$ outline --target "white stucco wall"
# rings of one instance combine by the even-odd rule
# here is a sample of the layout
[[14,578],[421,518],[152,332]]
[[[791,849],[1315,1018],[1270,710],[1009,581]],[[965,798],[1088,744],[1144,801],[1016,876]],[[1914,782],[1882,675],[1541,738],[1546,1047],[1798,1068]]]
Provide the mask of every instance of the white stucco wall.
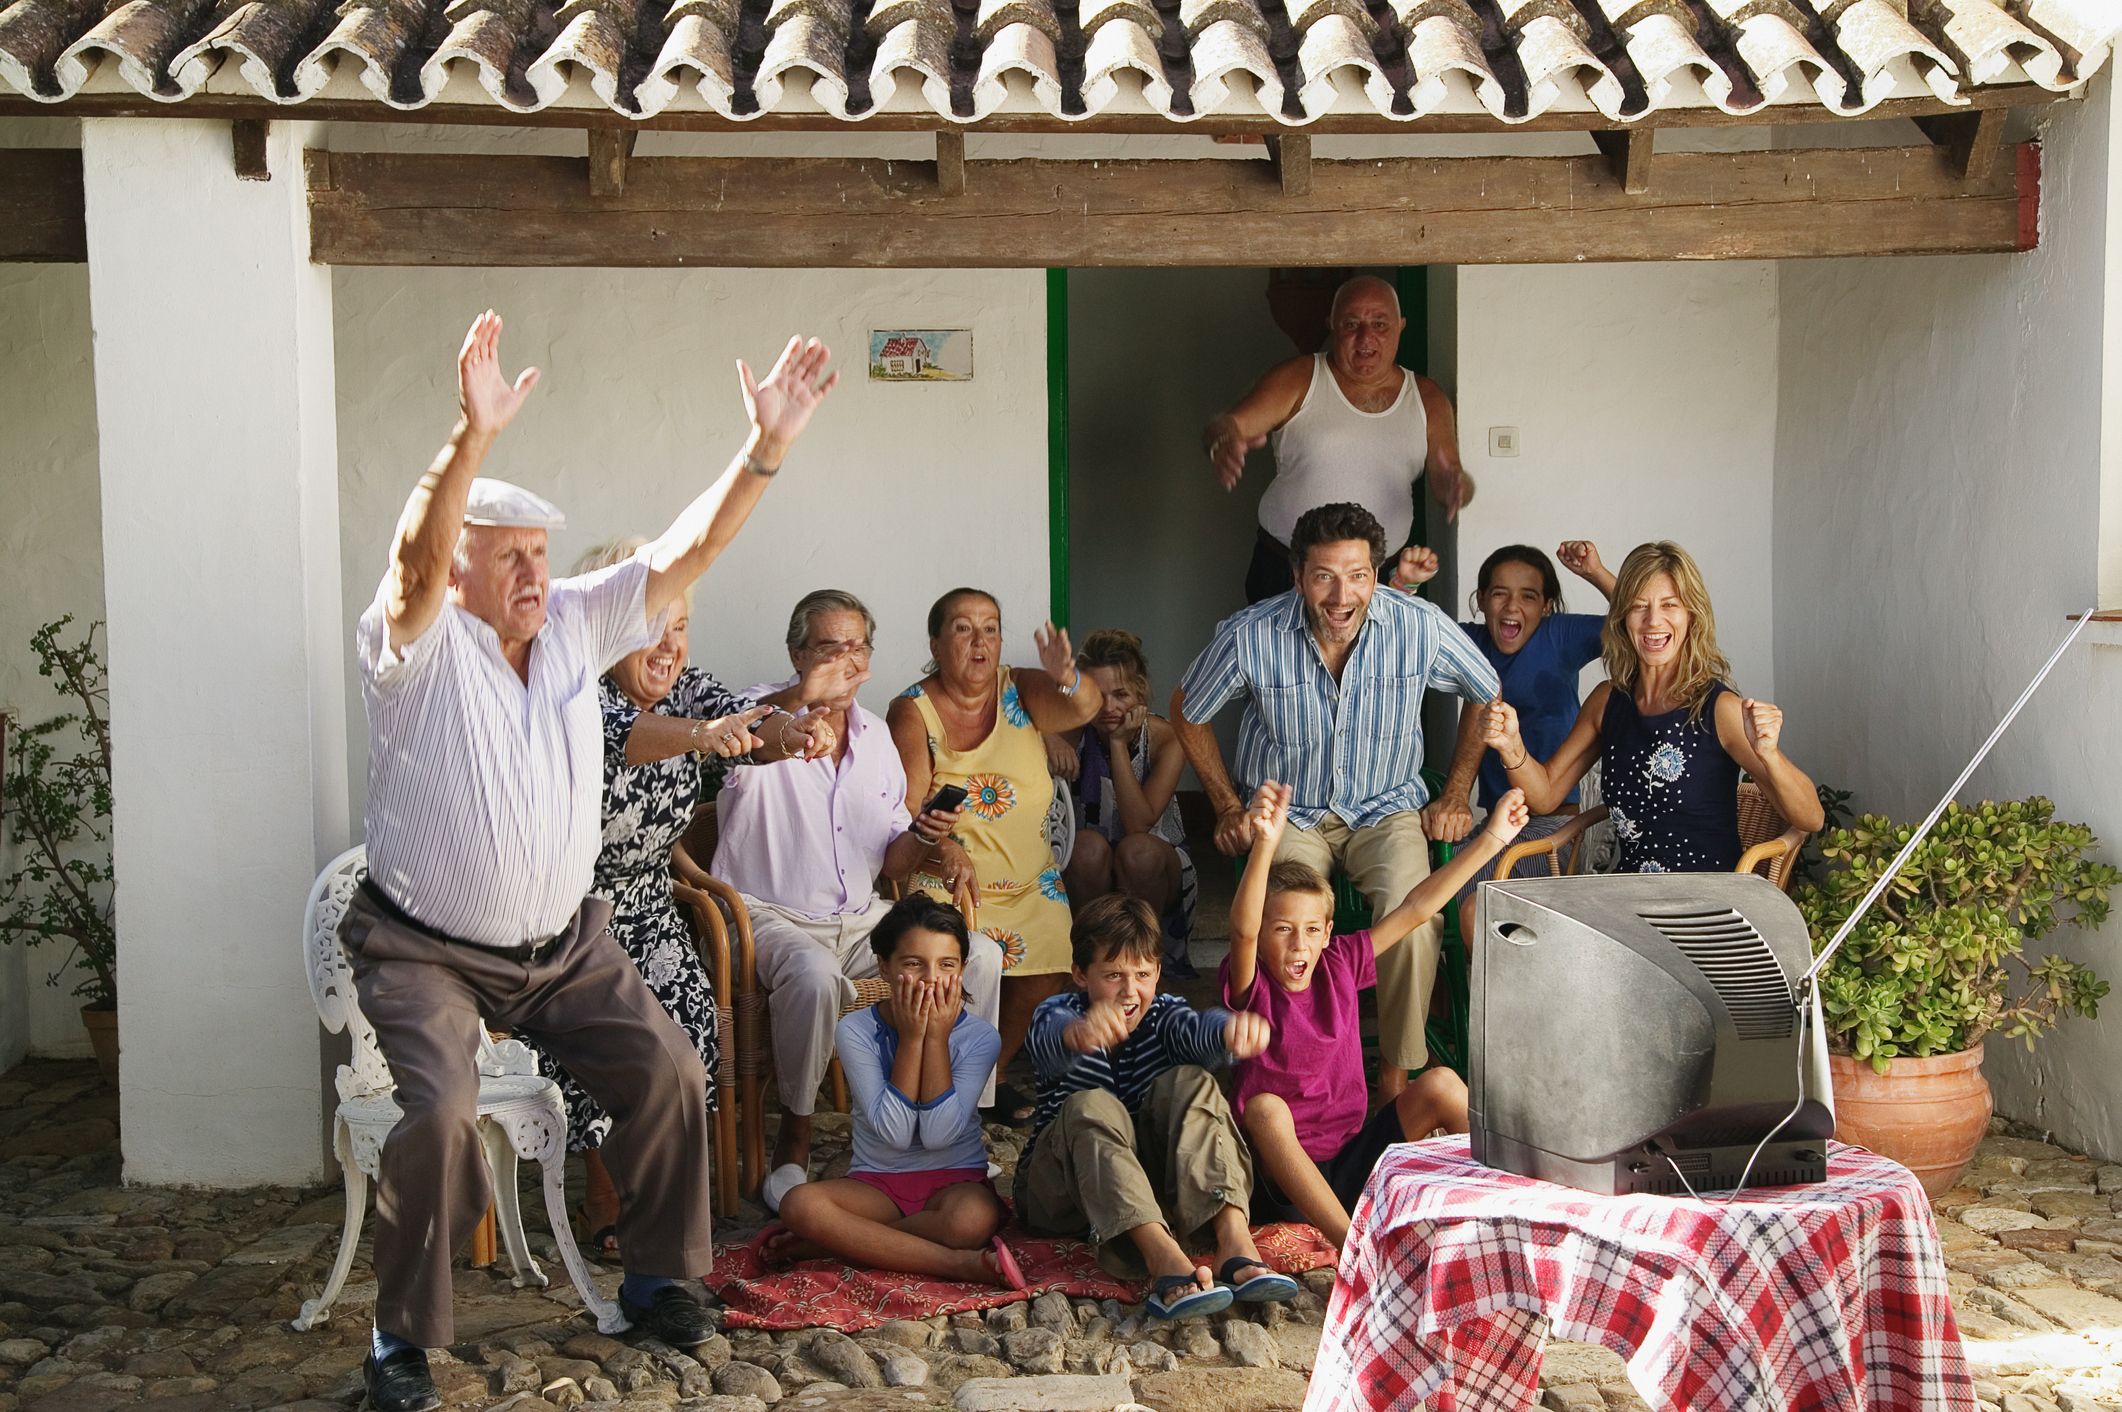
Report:
[[[1780,412],[1774,483],[1777,676],[1791,753],[1823,781],[1857,791],[1855,806],[1913,821],[1929,809],[2064,633],[2066,615],[2094,599],[2100,546],[2102,417],[2122,370],[2103,363],[2103,308],[2116,297],[2102,271],[2119,269],[2107,214],[2116,193],[2110,84],[2101,80],[2091,101],[2044,110],[2041,248],[2022,256],[1791,262],[1782,273]],[[2113,705],[2122,692],[2122,648],[2082,646],[2064,661],[1970,785],[1965,799],[2050,796],[2063,818],[2091,823],[2107,862],[2122,857],[2122,744]],[[2001,1112],[2052,1128],[2068,1142],[2111,1157],[2122,1153],[2122,1014],[2111,1004],[2098,1022],[2070,1021],[2029,1055],[2021,1045],[1990,1044],[1985,1066]],[[2088,963],[2122,986],[2122,922],[2093,935],[2065,929],[2041,945]],[[1784,140],[1797,147],[1827,136],[1801,130]]]
[[[86,265],[0,265],[0,388],[6,389],[0,440],[0,709],[22,724],[42,721],[70,707],[38,673],[29,638],[43,624],[72,613],[69,638],[104,615],[95,399]],[[44,984],[64,952],[64,941],[29,949],[19,943],[0,945],[0,1071],[29,1053],[71,1057],[89,1052],[70,975],[55,987]],[[20,853],[0,836],[0,874],[20,866]],[[46,133],[12,133],[22,146]]]
[[[1044,280],[1042,271],[416,270],[335,269],[344,613],[349,655],[353,623],[372,598],[403,501],[446,437],[455,415],[454,359],[466,326],[487,306],[503,312],[502,356],[511,374],[534,362],[545,376],[485,467],[553,498],[570,520],[553,538],[552,562],[563,571],[590,545],[624,534],[656,534],[725,468],[746,427],[733,360],[743,356],[761,377],[792,332],[823,337],[844,375],[738,539],[699,584],[692,621],[692,660],[735,688],[789,674],[783,636],[793,603],[811,588],[844,587],[866,600],[880,622],[873,680],[862,697],[875,711],[917,677],[926,658],[925,613],[936,595],[961,583],[990,588],[1002,603],[1010,661],[1036,662],[1031,633],[1048,612],[1047,477]],[[870,329],[971,327],[975,378],[965,383],[870,383],[866,373]],[[348,672],[349,762],[357,838],[364,795],[366,740],[357,682]]]
[[[1777,413],[1777,268],[1767,261],[1462,267],[1456,275],[1456,395],[1463,460],[1481,488],[1460,519],[1458,617],[1467,620],[1475,573],[1486,554],[1507,543],[1527,543],[1551,554],[1563,539],[1592,539],[1611,569],[1640,542],[1671,538],[1687,548],[1703,569],[1716,611],[1719,644],[1734,666],[1734,685],[1746,694],[1773,699],[1777,691],[1772,633],[1770,501]],[[1573,612],[1604,611],[1596,589],[1563,572],[1564,599]],[[1489,428],[1517,427],[1522,451],[1516,459],[1489,456]],[[1602,675],[1595,665],[1584,674],[1587,688]]]

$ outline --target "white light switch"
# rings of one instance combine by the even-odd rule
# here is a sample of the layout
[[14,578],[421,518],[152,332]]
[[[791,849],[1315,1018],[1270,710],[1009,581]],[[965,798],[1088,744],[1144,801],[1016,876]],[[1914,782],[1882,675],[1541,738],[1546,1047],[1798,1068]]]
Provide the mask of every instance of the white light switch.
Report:
[[1491,427],[1488,432],[1489,440],[1489,453],[1491,457],[1517,457],[1520,453],[1520,433],[1517,427]]

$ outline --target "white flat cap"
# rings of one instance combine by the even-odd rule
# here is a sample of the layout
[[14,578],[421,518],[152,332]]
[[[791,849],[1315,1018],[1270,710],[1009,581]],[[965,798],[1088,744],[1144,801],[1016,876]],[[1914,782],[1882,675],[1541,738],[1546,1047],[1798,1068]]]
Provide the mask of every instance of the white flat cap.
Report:
[[551,502],[524,488],[502,480],[480,477],[472,482],[467,502],[464,522],[468,525],[538,528],[552,530],[565,528],[565,517]]

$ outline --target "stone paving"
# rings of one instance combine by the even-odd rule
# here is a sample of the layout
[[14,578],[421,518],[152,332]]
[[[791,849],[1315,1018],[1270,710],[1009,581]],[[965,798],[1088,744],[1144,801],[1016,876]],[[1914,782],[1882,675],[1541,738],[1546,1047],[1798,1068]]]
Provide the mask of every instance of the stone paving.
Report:
[[[0,1412],[99,1412],[131,1405],[171,1412],[281,1408],[293,1412],[343,1412],[356,1404],[375,1291],[364,1248],[329,1323],[302,1334],[288,1324],[320,1288],[336,1250],[343,1200],[336,1187],[215,1192],[120,1185],[116,1093],[88,1062],[31,1061],[0,1077]],[[597,1336],[559,1267],[549,1231],[533,1230],[530,1242],[556,1283],[544,1290],[515,1288],[506,1276],[460,1265],[456,1344],[431,1359],[446,1406],[467,1409],[605,1412],[837,1412],[1097,1412],[1138,1403],[1156,1412],[1274,1412],[1301,1407],[1331,1272],[1311,1271],[1297,1300],[1228,1317],[1157,1325],[1136,1306],[1046,1296],[973,1315],[891,1323],[858,1337],[820,1328],[772,1335],[735,1329],[686,1354],[648,1340]],[[1983,1406],[1996,1412],[2122,1412],[2122,1167],[2065,1152],[2001,1120],[1959,1189],[1936,1203],[1956,1303]],[[1557,1342],[1546,1351],[1542,1405],[1571,1412],[1623,1412],[1643,1406],[1614,1353]],[[828,1173],[845,1163],[845,1120],[821,1114],[815,1160]],[[1013,1168],[1018,1138],[994,1128],[997,1161]],[[748,1207],[727,1235],[755,1230],[764,1213]],[[542,1212],[525,1169],[527,1220]],[[617,1268],[602,1267],[600,1286],[615,1289]]]

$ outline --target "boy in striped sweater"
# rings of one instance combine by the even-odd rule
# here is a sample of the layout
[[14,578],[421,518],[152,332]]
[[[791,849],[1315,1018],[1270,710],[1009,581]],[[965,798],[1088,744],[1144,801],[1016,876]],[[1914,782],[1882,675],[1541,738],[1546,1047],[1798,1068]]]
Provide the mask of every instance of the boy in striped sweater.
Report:
[[[1270,1028],[1260,1016],[1215,1009],[1198,1013],[1177,996],[1157,994],[1161,956],[1160,919],[1144,900],[1113,893],[1084,906],[1072,927],[1072,977],[1081,990],[1049,998],[1036,1011],[1026,1043],[1037,1078],[1036,1132],[1018,1165],[1014,1204],[1030,1229],[1089,1239],[1107,1270],[1137,1276],[1144,1265],[1155,1280],[1148,1311],[1164,1319],[1209,1314],[1233,1302],[1286,1299],[1297,1293],[1297,1282],[1264,1266],[1247,1227],[1252,1179],[1246,1143],[1209,1069],[1263,1052]],[[1216,1265],[1199,1264],[1181,1242],[1198,1236],[1214,1243]]]

